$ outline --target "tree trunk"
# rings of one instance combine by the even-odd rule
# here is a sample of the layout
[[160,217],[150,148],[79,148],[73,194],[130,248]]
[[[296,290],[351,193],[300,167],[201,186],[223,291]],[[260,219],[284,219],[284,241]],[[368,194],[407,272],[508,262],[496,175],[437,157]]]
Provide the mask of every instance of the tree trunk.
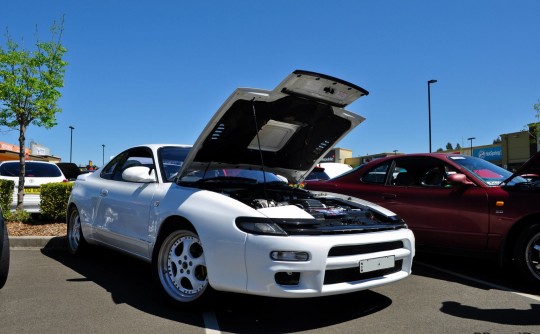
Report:
[[25,175],[25,158],[26,160],[25,151],[25,137],[26,125],[21,124],[19,128],[19,160],[20,168],[19,179],[19,183],[17,195],[17,203],[16,210],[23,210],[24,193]]

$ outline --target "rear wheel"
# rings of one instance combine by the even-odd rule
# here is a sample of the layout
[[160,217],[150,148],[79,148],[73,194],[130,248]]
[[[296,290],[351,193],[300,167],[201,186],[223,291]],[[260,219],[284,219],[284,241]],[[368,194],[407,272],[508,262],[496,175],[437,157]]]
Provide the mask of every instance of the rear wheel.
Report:
[[9,242],[6,224],[3,219],[1,211],[0,212],[0,289],[6,284],[9,268],[10,255],[9,248]]
[[201,306],[209,301],[213,291],[209,284],[203,247],[197,234],[191,231],[178,229],[169,233],[156,244],[152,263],[153,273],[161,292],[166,299],[176,305]]
[[516,246],[514,252],[514,258],[516,266],[521,273],[527,280],[540,284],[540,224],[537,223],[529,226],[520,233],[516,241]]
[[67,227],[67,235],[68,249],[69,253],[76,255],[83,252],[87,245],[82,232],[80,219],[79,212],[76,207],[72,207],[69,212],[68,216]]

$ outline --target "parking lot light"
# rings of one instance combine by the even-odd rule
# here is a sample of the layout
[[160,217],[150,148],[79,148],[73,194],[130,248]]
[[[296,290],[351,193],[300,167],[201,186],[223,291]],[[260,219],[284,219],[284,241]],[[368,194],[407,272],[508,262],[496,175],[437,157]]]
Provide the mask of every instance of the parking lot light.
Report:
[[72,152],[73,132],[74,128],[73,126],[69,126],[70,130],[70,164],[72,161]]
[[428,81],[427,80],[428,88],[428,117],[429,137],[429,153],[433,152],[432,151],[432,147],[431,130],[431,116],[430,97],[430,85],[437,82],[437,80],[432,79]]
[[474,137],[470,137],[466,139],[469,140],[470,140],[470,156],[473,156],[472,144],[472,140],[477,139]]

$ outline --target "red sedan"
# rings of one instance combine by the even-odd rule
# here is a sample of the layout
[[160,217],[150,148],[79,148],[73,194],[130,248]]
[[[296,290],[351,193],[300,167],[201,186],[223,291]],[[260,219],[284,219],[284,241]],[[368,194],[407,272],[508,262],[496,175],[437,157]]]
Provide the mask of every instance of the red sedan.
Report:
[[306,182],[305,188],[309,190],[345,194],[376,203],[396,213],[403,218],[415,234],[418,249],[425,248],[440,250],[461,251],[465,254],[498,256],[502,264],[513,263],[522,275],[529,280],[540,284],[540,182],[531,182],[519,175],[526,173],[537,173],[540,169],[540,153],[536,154],[514,174],[485,160],[469,156],[453,154],[432,153],[428,154],[408,154],[385,157],[357,167],[350,172],[330,180]]

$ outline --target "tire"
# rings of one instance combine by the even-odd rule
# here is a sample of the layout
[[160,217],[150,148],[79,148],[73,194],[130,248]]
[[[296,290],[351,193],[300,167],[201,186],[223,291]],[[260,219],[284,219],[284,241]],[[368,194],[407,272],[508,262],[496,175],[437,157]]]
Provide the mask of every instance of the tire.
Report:
[[7,280],[9,269],[10,256],[9,241],[6,224],[3,219],[1,211],[0,212],[0,290],[4,286]]
[[185,306],[196,307],[208,304],[213,294],[213,290],[209,284],[203,247],[197,234],[187,230],[181,230],[177,229],[170,232],[158,241],[154,250],[152,265],[153,276],[163,297],[169,302],[176,306]]
[[514,252],[514,259],[516,267],[524,278],[528,281],[540,285],[540,224],[532,224],[525,229],[518,235]]
[[85,250],[87,246],[86,240],[84,238],[81,227],[81,223],[79,213],[76,207],[72,207],[69,212],[67,219],[67,240],[68,252],[74,255],[78,255],[82,254]]

